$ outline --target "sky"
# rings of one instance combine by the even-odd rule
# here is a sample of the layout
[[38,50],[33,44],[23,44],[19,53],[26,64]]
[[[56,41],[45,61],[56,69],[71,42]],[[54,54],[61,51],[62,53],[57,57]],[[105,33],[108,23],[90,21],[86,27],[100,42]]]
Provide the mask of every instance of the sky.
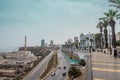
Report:
[[[111,4],[107,1],[109,0],[0,0],[0,51],[3,51],[12,50],[21,46],[24,46],[24,37],[26,34],[27,38],[27,45],[30,46],[40,46],[41,42],[41,39],[45,39],[45,42],[49,44],[50,40],[54,40],[54,43],[59,44],[63,44],[68,38],[72,38],[72,40],[75,36],[80,37],[78,36],[82,33],[86,34],[90,32],[92,33],[96,33],[100,31],[96,27],[96,25],[99,23],[98,18],[105,16],[103,14],[103,12],[109,11],[107,10],[111,8],[109,5]],[[116,31],[119,31],[117,27],[116,26]]]

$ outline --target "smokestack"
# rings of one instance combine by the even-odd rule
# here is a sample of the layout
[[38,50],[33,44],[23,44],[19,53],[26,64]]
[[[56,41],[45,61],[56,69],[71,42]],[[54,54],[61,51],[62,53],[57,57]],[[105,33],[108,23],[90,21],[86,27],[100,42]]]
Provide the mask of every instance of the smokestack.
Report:
[[25,36],[25,43],[24,48],[26,52],[26,50],[27,44],[26,46],[27,42],[27,36]]

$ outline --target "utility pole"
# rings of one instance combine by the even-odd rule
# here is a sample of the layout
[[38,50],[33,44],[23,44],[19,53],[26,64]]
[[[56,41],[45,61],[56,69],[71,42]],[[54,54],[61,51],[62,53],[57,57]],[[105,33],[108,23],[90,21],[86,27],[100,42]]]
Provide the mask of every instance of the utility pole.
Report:
[[25,43],[24,48],[26,52],[27,40],[27,36],[25,36]]
[[111,39],[110,34],[110,29],[109,32],[109,38],[110,50],[110,55],[112,55],[111,43],[111,41],[110,37]]

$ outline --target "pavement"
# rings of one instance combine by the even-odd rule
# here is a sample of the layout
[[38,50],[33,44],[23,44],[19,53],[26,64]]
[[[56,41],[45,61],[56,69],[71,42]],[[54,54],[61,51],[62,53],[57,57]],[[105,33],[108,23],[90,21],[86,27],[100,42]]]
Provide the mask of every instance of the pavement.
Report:
[[40,75],[43,71],[48,63],[52,56],[53,52],[51,52],[51,53],[47,55],[44,59],[33,68],[23,79],[24,80],[38,80]]
[[99,52],[93,52],[92,55],[92,63],[91,61],[92,65],[93,79],[94,80],[120,80],[120,58],[114,58],[113,55],[111,55]]
[[[64,56],[60,50],[58,53],[58,58],[60,65],[59,63],[59,67],[61,67],[61,69],[55,69],[57,70],[53,72],[55,72],[55,76],[51,76],[51,75],[46,78],[45,80],[64,80],[65,79],[67,75],[65,76],[62,75],[64,71],[65,72],[68,73],[70,67],[70,63]],[[66,66],[66,69],[63,69],[64,66]]]

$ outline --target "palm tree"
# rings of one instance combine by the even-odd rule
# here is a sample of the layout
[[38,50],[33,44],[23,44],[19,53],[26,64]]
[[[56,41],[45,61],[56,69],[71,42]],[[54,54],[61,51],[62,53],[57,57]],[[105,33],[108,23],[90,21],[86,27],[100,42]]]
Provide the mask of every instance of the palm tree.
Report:
[[101,42],[100,44],[101,40],[101,35],[102,37],[101,33],[96,33],[95,36],[96,47],[99,48],[101,47]]
[[103,29],[103,23],[100,21],[96,27],[99,28],[100,28],[100,32],[102,33]]
[[113,4],[109,6],[113,6],[119,9],[120,9],[120,0],[110,0],[108,1],[112,3]]
[[108,48],[108,32],[107,28],[108,24],[108,20],[107,20],[104,18],[100,18],[100,20],[103,20],[102,25],[104,27],[104,31],[105,41],[105,48]]
[[100,21],[96,27],[99,28],[100,28],[101,38],[100,43],[101,41],[100,47],[102,52],[102,35],[103,27],[103,23]]
[[120,18],[120,14],[116,13],[119,12],[115,10],[115,11],[111,9],[112,10],[108,10],[108,12],[104,12],[104,13],[106,17],[103,17],[109,21],[109,25],[111,26],[112,34],[112,44],[113,48],[116,48],[116,42],[115,29],[115,25],[116,23],[114,19],[117,18],[115,19],[119,19]]

